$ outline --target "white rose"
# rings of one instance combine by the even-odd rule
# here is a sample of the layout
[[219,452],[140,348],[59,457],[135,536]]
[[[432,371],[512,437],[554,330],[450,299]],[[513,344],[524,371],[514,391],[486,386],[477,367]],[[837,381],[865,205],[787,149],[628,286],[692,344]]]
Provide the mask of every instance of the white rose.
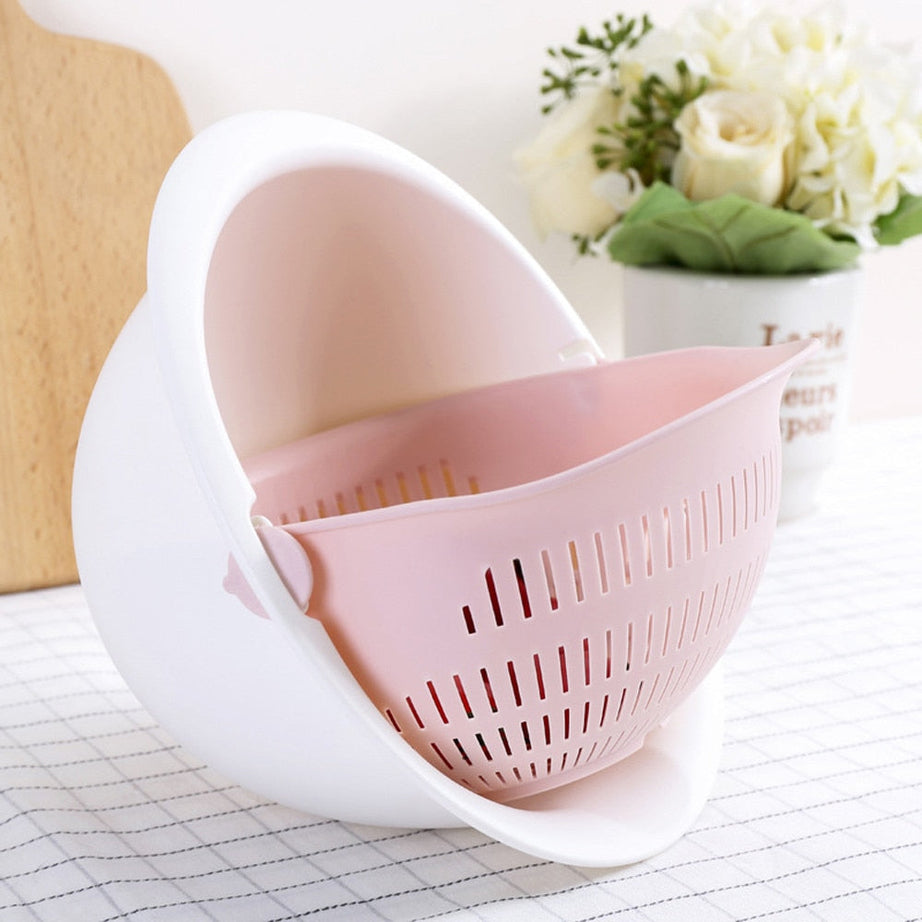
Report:
[[517,152],[516,161],[529,195],[533,223],[542,236],[554,231],[593,236],[603,230],[617,219],[618,215],[612,205],[593,191],[593,184],[600,174],[590,148],[600,140],[596,130],[598,126],[612,123],[617,120],[618,100],[608,88],[598,88],[580,95],[555,109],[545,120],[542,130],[531,144]]
[[892,49],[886,55],[855,41],[837,67],[828,66],[835,56],[815,61],[812,70],[802,66],[797,79],[789,81],[788,107],[799,114],[796,123],[796,139],[792,147],[790,181],[785,206],[803,213],[830,233],[854,237],[866,250],[875,248],[874,222],[895,208],[902,193],[922,193],[922,117],[918,97],[918,64],[908,55]]
[[672,184],[691,200],[700,201],[716,198],[726,193],[734,193],[763,204],[775,206],[785,191],[785,150],[793,137],[792,120],[783,102],[771,93],[718,90],[706,93],[685,107],[674,125],[682,141],[673,166]]

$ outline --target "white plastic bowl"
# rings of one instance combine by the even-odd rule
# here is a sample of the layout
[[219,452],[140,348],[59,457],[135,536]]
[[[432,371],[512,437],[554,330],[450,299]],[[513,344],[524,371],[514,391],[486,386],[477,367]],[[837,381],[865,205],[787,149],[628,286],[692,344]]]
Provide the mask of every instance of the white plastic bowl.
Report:
[[[574,312],[522,247],[480,206],[436,170],[381,138],[340,122],[301,113],[273,112],[234,117],[203,132],[183,152],[165,180],[151,224],[147,292],[111,351],[86,413],[74,475],[74,535],[81,578],[101,635],[125,679],[148,709],[182,744],[235,781],[271,799],[316,814],[364,823],[410,827],[471,825],[525,852],[573,864],[607,866],[635,861],[663,849],[685,831],[702,807],[716,770],[722,732],[719,678],[713,674],[635,754],[589,777],[511,804],[498,804],[457,784],[420,757],[381,715],[341,660],[323,628],[290,593],[251,521],[255,494],[243,468],[245,459],[325,428],[471,388],[596,363],[600,352]],[[261,619],[223,586],[229,575],[252,590],[251,606],[269,615]]]

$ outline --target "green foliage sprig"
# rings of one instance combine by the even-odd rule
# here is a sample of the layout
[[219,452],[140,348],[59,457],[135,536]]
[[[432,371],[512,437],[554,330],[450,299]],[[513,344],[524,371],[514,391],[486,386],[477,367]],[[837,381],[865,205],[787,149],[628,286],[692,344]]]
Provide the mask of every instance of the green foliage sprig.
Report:
[[709,85],[706,77],[694,78],[684,60],[680,59],[675,64],[677,87],[670,87],[658,74],[650,74],[640,82],[637,92],[630,99],[634,112],[623,122],[597,128],[599,134],[606,138],[593,146],[592,151],[600,170],[614,168],[620,171],[635,170],[646,187],[657,181],[668,182],[672,160],[680,145],[680,138],[673,125],[685,106],[703,94]]
[[[591,148],[599,169],[635,170],[646,187],[658,180],[668,181],[669,165],[679,146],[679,139],[673,125],[683,107],[706,91],[708,84],[706,77],[694,78],[684,60],[680,59],[675,63],[676,77],[675,86],[671,86],[657,74],[650,74],[641,81],[630,100],[633,112],[625,121],[597,127],[601,140]],[[598,85],[600,78],[612,78],[618,68],[621,53],[635,47],[654,26],[647,13],[640,19],[619,14],[614,19],[602,22],[599,32],[591,32],[585,27],[580,28],[573,44],[550,48],[546,51],[554,64],[541,71],[544,79],[539,92],[550,99],[541,109],[547,115],[559,104],[574,97],[582,86]],[[624,91],[611,79],[613,94],[617,96]]]
[[551,98],[542,108],[542,113],[547,114],[562,102],[573,98],[581,86],[595,84],[603,74],[611,75],[617,70],[619,53],[623,50],[633,48],[654,26],[645,13],[641,20],[618,13],[614,22],[609,20],[602,23],[600,33],[592,34],[584,27],[580,28],[574,45],[547,48],[547,53],[554,63],[542,71],[543,82],[539,90],[542,95]]

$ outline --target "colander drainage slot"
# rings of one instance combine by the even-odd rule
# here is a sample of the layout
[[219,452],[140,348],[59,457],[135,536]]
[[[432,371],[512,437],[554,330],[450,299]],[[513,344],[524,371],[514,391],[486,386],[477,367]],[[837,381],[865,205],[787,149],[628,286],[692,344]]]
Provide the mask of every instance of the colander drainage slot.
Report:
[[702,532],[703,550],[706,554],[710,549],[708,523],[709,519],[707,501],[707,494],[705,490],[700,491],[700,497],[702,521]]
[[512,750],[504,727],[500,727],[498,730],[498,735],[503,746],[504,751],[507,756],[512,756]]
[[673,559],[673,546],[672,525],[668,506],[664,506],[662,512],[666,554],[666,565],[667,569],[672,569],[674,564]]
[[504,624],[503,616],[496,590],[495,582],[493,577],[492,570],[488,568],[485,573],[485,580],[496,626],[500,627]]
[[422,720],[411,697],[410,696],[406,696],[405,700],[413,718],[420,729],[425,729],[425,725]]
[[735,539],[737,536],[738,503],[737,500],[737,483],[735,475],[730,475],[731,497],[731,536]]
[[480,674],[491,712],[496,714],[498,711],[498,707],[492,691],[492,686],[486,668],[484,667],[480,669]]
[[532,751],[532,746],[531,739],[527,721],[521,721],[520,727],[526,751]]
[[651,611],[647,619],[645,644],[643,661],[645,665],[649,664],[653,647],[654,615]]
[[625,523],[621,523],[618,528],[620,548],[622,561],[622,573],[624,586],[629,587],[632,582],[630,556]]
[[685,558],[686,562],[690,561],[692,557],[691,515],[689,502],[686,496],[682,501],[682,507],[685,547]]
[[627,688],[623,686],[616,714],[614,720],[617,724],[621,719],[627,694]]
[[578,553],[575,541],[572,540],[568,542],[569,558],[573,576],[574,587],[576,595],[577,602],[582,602],[584,599],[583,586]]
[[609,593],[609,587],[607,566],[602,534],[598,531],[594,533],[594,544],[596,552],[597,561],[600,580],[600,589],[603,596]]
[[449,721],[440,699],[432,681],[430,679],[426,684],[428,690],[438,713],[443,723],[447,725]]
[[542,667],[539,653],[535,653],[533,656],[533,662],[537,687],[538,696],[541,701],[546,700],[546,692]]
[[516,557],[513,561],[513,567],[523,611],[523,616],[527,619],[532,617],[531,605],[529,599],[527,585],[525,581],[521,560]]
[[452,740],[455,746],[462,759],[466,765],[471,766],[473,765],[472,761],[466,753],[459,739],[457,737]]
[[545,579],[546,589],[551,610],[556,611],[559,606],[555,579],[548,549],[541,550],[541,561]]
[[466,694],[460,675],[456,674],[452,677],[462,708],[468,719],[473,719],[474,713]]
[[441,761],[450,771],[454,769],[454,767],[451,762],[447,759],[438,746],[434,741],[430,745],[433,750],[437,755]]
[[480,746],[484,756],[488,761],[492,761],[493,758],[487,746],[482,734],[478,732],[475,734],[475,738]]
[[523,702],[513,661],[507,661],[507,669],[516,707],[521,707]]

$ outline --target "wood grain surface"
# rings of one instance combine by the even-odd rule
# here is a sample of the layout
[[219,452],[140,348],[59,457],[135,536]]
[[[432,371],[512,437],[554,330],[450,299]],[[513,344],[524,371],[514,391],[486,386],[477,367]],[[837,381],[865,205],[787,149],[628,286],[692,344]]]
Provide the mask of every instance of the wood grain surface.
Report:
[[174,86],[154,61],[129,49],[52,33],[32,23],[15,0],[0,0],[0,592],[28,589],[76,580],[70,523],[71,472],[83,412],[100,367],[121,326],[144,291],[147,234],[153,202],[167,168],[192,133]]

